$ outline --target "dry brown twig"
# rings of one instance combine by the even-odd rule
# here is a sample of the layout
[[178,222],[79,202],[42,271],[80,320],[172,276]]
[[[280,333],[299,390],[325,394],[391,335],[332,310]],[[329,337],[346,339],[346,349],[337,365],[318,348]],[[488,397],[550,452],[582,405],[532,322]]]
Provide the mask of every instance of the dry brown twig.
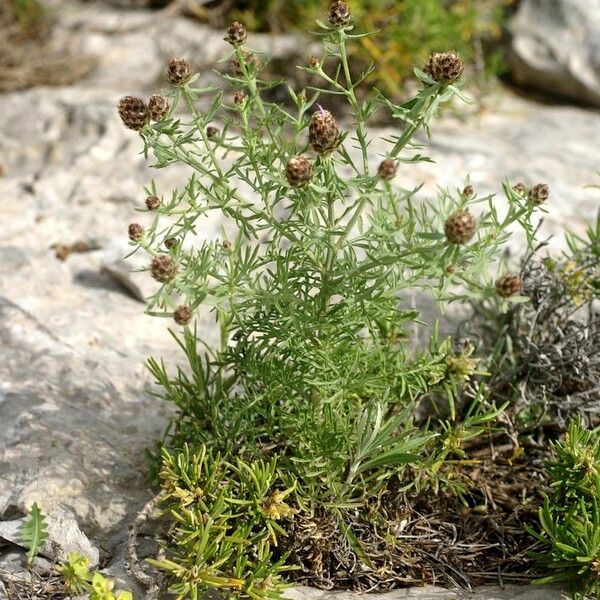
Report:
[[127,550],[127,566],[129,571],[137,581],[147,589],[146,600],[157,600],[162,597],[164,590],[164,578],[162,574],[153,575],[146,572],[143,568],[138,553],[138,540],[142,527],[152,519],[164,494],[160,492],[148,501],[142,508],[136,517],[130,529]]

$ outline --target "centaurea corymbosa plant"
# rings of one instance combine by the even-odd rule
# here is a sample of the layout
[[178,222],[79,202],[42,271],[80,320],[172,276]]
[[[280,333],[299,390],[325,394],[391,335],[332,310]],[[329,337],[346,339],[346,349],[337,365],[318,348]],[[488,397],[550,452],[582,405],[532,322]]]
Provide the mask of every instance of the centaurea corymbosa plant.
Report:
[[[126,97],[118,107],[125,124],[139,133],[157,169],[181,162],[193,171],[186,185],[165,198],[151,185],[145,207],[156,216],[148,228],[130,225],[131,244],[149,254],[149,274],[162,285],[149,300],[148,313],[170,317],[185,330],[177,339],[190,364],[172,376],[162,362],[148,361],[164,397],[177,405],[180,411],[168,440],[174,451],[164,451],[162,477],[168,510],[176,517],[169,560],[156,563],[174,577],[178,597],[194,597],[208,587],[225,587],[252,597],[277,596],[282,588],[276,575],[284,564],[271,557],[278,537],[286,534],[286,522],[299,511],[309,515],[325,510],[342,521],[344,510],[356,510],[378,500],[391,480],[403,483],[405,465],[436,478],[447,455],[461,452],[461,441],[485,430],[498,412],[478,389],[462,413],[455,404],[462,384],[477,372],[471,348],[454,352],[449,341],[439,341],[433,327],[429,348],[415,352],[409,349],[410,328],[420,313],[403,300],[403,293],[419,289],[444,302],[497,296],[501,302],[518,299],[519,286],[506,280],[496,286],[488,273],[514,223],[521,223],[531,240],[530,218],[539,203],[506,184],[507,209],[502,217],[491,197],[479,198],[470,186],[457,193],[443,191],[435,201],[418,201],[415,190],[402,190],[392,184],[397,171],[423,159],[413,136],[425,130],[441,107],[462,96],[462,61],[454,52],[434,54],[423,70],[414,70],[422,88],[412,100],[398,106],[376,91],[360,103],[355,92],[369,72],[353,80],[346,46],[363,35],[353,33],[350,11],[343,0],[331,4],[328,24],[319,23],[324,52],[303,68],[324,83],[298,92],[288,87],[290,107],[267,101],[263,94],[277,83],[263,80],[261,62],[246,44],[246,29],[237,22],[228,27],[226,38],[232,48],[224,87],[202,86],[185,58],[171,59],[166,72],[172,88],[148,107],[142,99]],[[412,415],[417,400],[436,393],[442,398],[439,412],[446,420],[441,428],[415,426]],[[376,154],[366,123],[377,109],[387,110],[400,126]],[[205,340],[205,332],[189,326],[195,313],[211,310],[220,333],[220,343],[214,347]],[[214,215],[226,222],[221,239],[203,239],[203,222]],[[334,114],[345,102],[352,116],[340,125]],[[293,509],[276,511],[278,494],[284,494]],[[230,482],[207,495],[217,476]],[[477,217],[470,208],[477,203],[487,207]],[[253,488],[243,483],[252,471]],[[198,456],[189,450],[203,445]]]

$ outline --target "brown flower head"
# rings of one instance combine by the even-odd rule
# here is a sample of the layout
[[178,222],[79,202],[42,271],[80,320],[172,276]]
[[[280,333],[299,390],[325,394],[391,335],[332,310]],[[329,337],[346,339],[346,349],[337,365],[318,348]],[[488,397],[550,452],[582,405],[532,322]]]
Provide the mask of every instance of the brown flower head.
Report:
[[174,85],[182,85],[190,79],[191,75],[191,63],[187,60],[183,58],[172,58],[169,62],[166,71],[166,78],[168,82]]
[[528,198],[531,203],[535,205],[539,205],[543,203],[548,199],[549,195],[549,188],[547,184],[541,183],[533,186],[529,192]]
[[226,36],[224,39],[234,47],[237,47],[241,45],[246,41],[247,37],[247,30],[245,26],[239,22],[235,21],[227,28],[226,32]]
[[165,254],[158,254],[153,259],[150,266],[151,276],[157,281],[163,283],[171,281],[174,278],[178,271],[178,266],[170,256]]
[[464,211],[460,210],[453,213],[447,218],[444,227],[445,234],[448,241],[455,244],[465,244],[471,240],[475,234],[476,228],[476,221],[472,214],[468,211]]
[[166,248],[168,249],[172,249],[176,247],[178,243],[178,241],[176,237],[173,236],[165,238],[164,243]]
[[133,241],[138,242],[143,238],[145,231],[142,225],[135,223],[131,223],[128,227],[128,233],[129,239]]
[[386,180],[392,180],[396,176],[397,172],[397,163],[392,159],[388,158],[383,160],[380,164],[378,168],[378,175],[381,179]]
[[234,95],[233,98],[234,103],[239,106],[243,105],[246,101],[247,99],[247,95],[242,91],[237,90]]
[[469,185],[468,185],[463,189],[462,194],[465,198],[472,198],[475,194],[473,186]]
[[351,19],[351,13],[349,8],[345,1],[341,0],[334,0],[331,4],[329,14],[329,21],[332,26],[336,28],[342,28],[348,25]]
[[308,67],[312,69],[316,69],[320,67],[321,63],[319,59],[313,56],[312,58],[311,56],[308,62]]
[[496,292],[500,297],[506,298],[521,293],[523,286],[521,278],[516,274],[512,273],[508,273],[496,281],[495,286]]
[[159,121],[167,114],[169,107],[169,103],[167,99],[160,95],[156,94],[151,96],[148,103],[151,118],[155,121]]
[[133,130],[140,130],[147,124],[149,117],[149,110],[144,100],[138,97],[130,96],[125,96],[118,102],[118,112],[125,126]]
[[218,128],[214,126],[208,126],[206,129],[206,135],[208,139],[213,139],[218,136],[220,132]]
[[153,195],[146,197],[145,204],[146,206],[149,211],[154,211],[158,209],[160,205],[160,199],[157,197]]
[[224,251],[228,251],[231,250],[232,246],[232,243],[228,240],[227,239],[222,241],[222,247]]
[[458,80],[462,74],[464,69],[464,65],[462,60],[458,54],[454,52],[445,52],[443,53],[433,53],[430,57],[423,70],[427,74],[434,80],[441,84],[451,84]]
[[524,183],[520,182],[519,182],[513,186],[513,190],[518,194],[523,195],[526,191],[526,187]]
[[314,112],[309,124],[309,143],[315,151],[321,154],[325,154],[334,150],[338,143],[339,139],[339,131],[337,123],[331,112],[324,109],[318,104],[318,109]]
[[180,306],[174,311],[173,316],[174,321],[179,325],[184,326],[188,324],[191,320],[193,316],[192,310],[187,306]]
[[311,160],[304,156],[299,155],[297,156],[293,156],[288,162],[285,169],[286,177],[289,183],[294,187],[302,187],[307,185],[313,177],[314,173],[313,164]]

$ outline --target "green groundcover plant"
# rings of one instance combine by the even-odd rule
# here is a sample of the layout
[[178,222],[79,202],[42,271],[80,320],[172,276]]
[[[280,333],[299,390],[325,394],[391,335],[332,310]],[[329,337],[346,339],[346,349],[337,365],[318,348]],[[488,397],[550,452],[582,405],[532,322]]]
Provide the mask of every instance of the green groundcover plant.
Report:
[[[382,524],[377,508],[408,488],[463,492],[456,470],[465,456],[463,443],[489,430],[500,412],[476,381],[478,362],[469,343],[457,347],[439,336],[434,322],[427,348],[411,349],[411,331],[422,320],[406,294],[419,291],[443,303],[490,298],[503,307],[523,300],[520,277],[503,269],[496,280],[489,275],[514,225],[521,226],[533,243],[532,217],[549,195],[547,185],[504,185],[505,205],[489,196],[479,197],[470,185],[428,201],[392,184],[398,169],[426,160],[416,139],[443,106],[463,97],[463,62],[455,52],[435,53],[415,74],[421,87],[413,99],[397,105],[375,90],[359,102],[356,91],[372,69],[353,79],[347,48],[365,37],[352,28],[352,15],[344,1],[331,4],[328,23],[319,23],[324,53],[302,68],[322,79],[325,88],[288,89],[294,111],[264,100],[262,93],[281,83],[264,80],[256,53],[246,46],[246,28],[236,21],[226,31],[232,50],[224,87],[202,86],[185,58],[171,59],[165,72],[172,89],[149,100],[126,96],[117,107],[125,126],[140,132],[145,152],[159,169],[178,162],[191,169],[187,184],[169,194],[160,194],[155,184],[148,187],[145,210],[154,217],[148,228],[133,222],[128,229],[134,249],[149,253],[149,275],[162,285],[149,300],[147,313],[172,319],[183,331],[174,335],[187,363],[174,370],[160,360],[148,361],[163,398],[178,408],[159,458],[162,508],[172,521],[163,555],[151,563],[167,574],[171,592],[182,598],[197,598],[209,587],[253,598],[279,597],[294,563],[290,532],[298,523],[315,528],[310,539],[319,540],[319,523],[329,519],[343,532],[348,559],[369,568],[373,559],[357,539],[355,520],[375,530]],[[376,110],[387,110],[398,123],[398,132],[375,146],[366,124]],[[221,342],[213,346],[193,321],[203,311],[213,315]],[[327,105],[346,101],[353,118],[341,126]],[[217,216],[224,225],[219,238],[205,235],[207,218]],[[433,408],[424,419],[415,408],[426,399]]]
[[552,491],[539,512],[540,531],[530,530],[541,544],[535,555],[540,565],[549,575],[537,581],[541,583],[567,582],[572,586],[575,599],[596,598],[600,597],[600,466],[600,438],[597,430],[587,430],[576,420],[570,424],[564,439],[551,445],[553,456],[546,466],[547,474]]

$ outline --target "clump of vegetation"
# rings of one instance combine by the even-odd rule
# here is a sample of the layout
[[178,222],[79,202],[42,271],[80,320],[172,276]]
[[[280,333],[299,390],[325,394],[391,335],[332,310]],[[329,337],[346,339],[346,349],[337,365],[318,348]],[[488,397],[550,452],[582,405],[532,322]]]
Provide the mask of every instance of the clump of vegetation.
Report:
[[[423,64],[430,54],[450,47],[458,51],[469,66],[483,76],[500,74],[502,70],[502,56],[494,46],[500,40],[507,11],[513,2],[509,0],[356,0],[349,2],[359,31],[379,32],[377,36],[362,37],[350,50],[355,70],[373,62],[376,67],[370,79],[395,97],[401,94],[407,79],[412,78],[414,64]],[[277,0],[236,0],[226,15],[231,18],[242,20],[250,29],[275,31],[285,28],[311,28],[316,18],[320,17],[323,5],[322,0],[308,0],[284,2]]]
[[114,582],[100,573],[89,571],[90,562],[88,558],[76,552],[70,552],[67,558],[67,562],[59,566],[57,570],[61,578],[68,593],[80,596],[84,596],[90,600],[133,600],[133,595],[128,591],[124,591],[114,592]]
[[572,585],[575,599],[596,598],[600,597],[600,509],[598,503],[600,496],[600,438],[597,430],[588,430],[576,421],[572,421],[563,440],[552,444],[553,458],[547,464],[546,469],[552,491],[539,512],[541,531],[530,529],[531,533],[539,540],[540,546],[534,555],[543,569],[550,572],[549,576],[539,579],[538,583],[566,582]]
[[233,462],[224,461],[219,454],[209,453],[204,445],[195,454],[186,446],[175,456],[164,450],[161,486],[164,492],[163,506],[165,511],[174,518],[177,524],[168,558],[148,562],[171,575],[176,580],[169,590],[180,598],[197,599],[202,591],[212,588],[234,591],[250,598],[278,597],[285,586],[281,575],[292,568],[282,557],[277,558],[274,553],[279,537],[286,533],[279,523],[297,513],[285,500],[295,489],[295,482],[291,473],[282,473],[277,467],[276,456],[267,461],[257,460],[249,464],[240,458]]
[[[413,99],[399,105],[375,91],[359,102],[356,91],[370,71],[354,79],[347,46],[365,39],[353,29],[351,12],[343,0],[335,0],[320,34],[325,50],[304,69],[322,80],[324,86],[289,92],[294,111],[265,100],[264,93],[278,84],[264,79],[261,65],[247,44],[247,29],[236,21],[227,30],[232,68],[223,88],[202,86],[185,58],[172,58],[165,73],[172,89],[147,101],[127,95],[117,106],[124,125],[140,133],[146,153],[160,169],[178,162],[191,168],[190,178],[181,189],[162,195],[154,182],[147,190],[145,209],[153,219],[149,225],[130,224],[128,232],[134,250],[148,253],[148,273],[161,285],[149,300],[148,313],[171,319],[184,330],[175,336],[187,364],[172,370],[163,361],[149,360],[160,396],[178,408],[160,457],[161,506],[171,521],[163,556],[151,563],[167,574],[170,590],[180,598],[195,598],[210,588],[229,589],[236,595],[258,599],[281,596],[284,572],[323,585],[378,589],[434,579],[455,583],[460,569],[432,559],[425,543],[403,537],[412,525],[410,507],[437,493],[454,518],[487,511],[489,497],[474,489],[477,475],[466,475],[467,449],[492,430],[501,411],[476,378],[482,374],[473,344],[441,339],[433,322],[428,347],[412,351],[409,342],[420,313],[403,300],[403,293],[419,289],[441,302],[490,301],[505,310],[523,300],[521,279],[512,272],[490,277],[513,225],[520,225],[534,246],[533,217],[549,194],[543,183],[526,192],[505,183],[506,206],[501,215],[497,200],[479,196],[471,186],[426,201],[392,183],[398,169],[426,159],[413,139],[447,103],[463,98],[463,62],[456,52],[434,53],[415,74],[420,88]],[[375,145],[366,124],[377,110],[386,111],[398,122],[398,133]],[[214,345],[193,323],[196,314],[211,312],[221,339]],[[463,559],[473,566],[481,526],[461,528],[470,536]],[[345,100],[353,118],[342,126],[327,106]],[[206,217],[218,215],[222,234],[211,236],[205,228]],[[512,552],[509,530],[498,544],[500,560]],[[433,408],[425,419],[417,417],[416,405],[426,399]]]

